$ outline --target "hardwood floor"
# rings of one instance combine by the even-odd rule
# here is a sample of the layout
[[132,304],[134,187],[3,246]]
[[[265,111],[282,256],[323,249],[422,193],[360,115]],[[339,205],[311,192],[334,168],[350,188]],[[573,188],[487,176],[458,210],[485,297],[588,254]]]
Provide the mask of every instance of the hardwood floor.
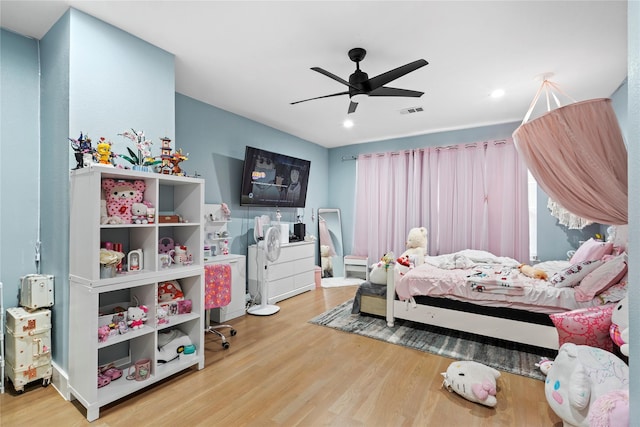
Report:
[[281,311],[273,316],[261,317],[247,315],[229,322],[238,330],[238,335],[229,338],[232,347],[225,351],[213,334],[207,334],[205,351],[206,367],[199,371],[195,368],[175,376],[136,395],[101,409],[100,418],[92,423],[86,421],[84,408],[78,403],[65,401],[52,386],[43,388],[37,383],[18,396],[9,382],[0,400],[0,426],[81,426],[85,425],[130,427],[143,425],[170,426],[218,425],[225,426],[389,426],[562,426],[561,421],[549,407],[545,399],[543,382],[503,372],[498,381],[498,406],[492,409],[470,402],[441,388],[443,372],[453,360],[310,324],[306,321],[354,296],[356,287],[316,289],[280,303]]

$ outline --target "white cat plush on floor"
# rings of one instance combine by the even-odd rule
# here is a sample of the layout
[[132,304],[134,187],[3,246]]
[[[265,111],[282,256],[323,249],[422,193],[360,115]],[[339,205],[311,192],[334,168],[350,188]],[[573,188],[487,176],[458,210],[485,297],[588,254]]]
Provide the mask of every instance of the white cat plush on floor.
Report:
[[500,372],[495,369],[474,361],[458,361],[450,364],[446,372],[442,373],[444,378],[443,385],[448,391],[457,393],[466,399],[486,406],[493,407],[497,404],[496,393],[496,379],[500,377]]

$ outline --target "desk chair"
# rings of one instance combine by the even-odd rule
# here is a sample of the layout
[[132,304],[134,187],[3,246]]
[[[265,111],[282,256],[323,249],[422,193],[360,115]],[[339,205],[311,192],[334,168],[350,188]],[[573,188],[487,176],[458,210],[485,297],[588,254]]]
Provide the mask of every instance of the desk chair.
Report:
[[210,309],[223,307],[229,304],[231,300],[231,266],[228,264],[210,264],[205,266],[205,332],[213,333],[221,338],[222,342],[221,344],[224,349],[228,349],[230,345],[223,333],[218,330],[228,328],[231,336],[235,336],[238,332],[230,325],[210,325]]

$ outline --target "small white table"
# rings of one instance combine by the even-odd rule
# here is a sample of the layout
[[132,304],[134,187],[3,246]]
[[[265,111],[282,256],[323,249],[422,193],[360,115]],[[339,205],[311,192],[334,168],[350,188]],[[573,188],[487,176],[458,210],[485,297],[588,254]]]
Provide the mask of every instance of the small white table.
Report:
[[348,256],[344,256],[344,260],[345,278],[350,277],[350,274],[368,281],[369,279],[368,257],[351,255],[346,255]]

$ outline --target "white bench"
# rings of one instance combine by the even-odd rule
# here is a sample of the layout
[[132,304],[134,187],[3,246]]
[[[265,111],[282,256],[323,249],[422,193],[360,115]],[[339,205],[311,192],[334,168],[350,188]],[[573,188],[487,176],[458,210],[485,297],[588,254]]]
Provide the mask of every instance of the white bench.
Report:
[[350,277],[350,275],[361,278],[368,281],[369,280],[369,276],[368,257],[362,256],[348,255],[344,257],[344,264],[345,278]]

